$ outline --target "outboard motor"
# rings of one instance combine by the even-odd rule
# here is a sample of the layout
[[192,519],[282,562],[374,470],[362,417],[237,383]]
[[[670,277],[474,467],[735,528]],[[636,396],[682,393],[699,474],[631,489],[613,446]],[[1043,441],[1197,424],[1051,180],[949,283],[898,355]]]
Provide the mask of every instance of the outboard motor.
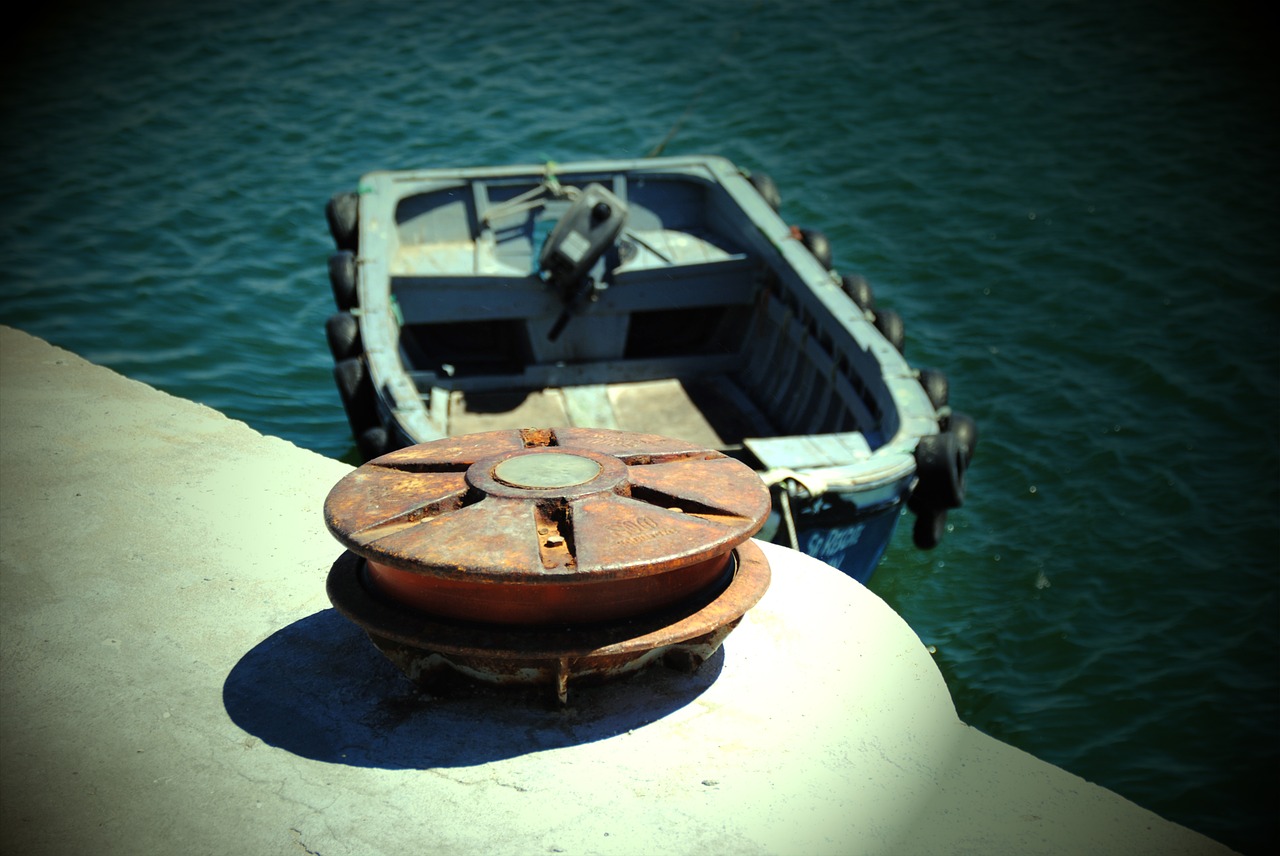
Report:
[[600,184],[593,183],[586,186],[548,236],[539,257],[539,267],[542,274],[558,291],[564,304],[564,310],[548,335],[549,339],[556,340],[573,314],[579,312],[583,304],[604,287],[602,258],[614,243],[626,220],[627,208],[624,202]]

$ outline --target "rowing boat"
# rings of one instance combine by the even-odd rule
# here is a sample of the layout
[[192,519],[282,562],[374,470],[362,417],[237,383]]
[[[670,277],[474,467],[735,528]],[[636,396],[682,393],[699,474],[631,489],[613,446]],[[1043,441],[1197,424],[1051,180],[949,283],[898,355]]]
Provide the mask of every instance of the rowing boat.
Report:
[[369,173],[327,203],[327,219],[337,249],[328,262],[337,313],[326,324],[337,385],[362,459],[445,437],[508,428],[575,426],[660,434],[731,455],[750,464],[772,490],[774,510],[759,537],[792,545],[865,582],[879,562],[905,506],[915,514],[914,541],[924,549],[939,543],[949,511],[960,506],[977,435],[972,418],[951,410],[946,375],[907,364],[901,317],[876,304],[865,278],[837,271],[824,233],[787,224],[776,187],[765,174],[745,172],[721,157],[697,156]]

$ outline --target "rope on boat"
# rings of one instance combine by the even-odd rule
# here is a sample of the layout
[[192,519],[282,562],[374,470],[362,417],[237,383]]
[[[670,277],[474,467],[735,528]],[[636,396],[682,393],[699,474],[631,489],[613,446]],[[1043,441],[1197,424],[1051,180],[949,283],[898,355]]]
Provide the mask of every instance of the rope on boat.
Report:
[[562,185],[554,174],[555,164],[548,162],[546,176],[540,184],[506,201],[488,208],[480,219],[483,224],[490,225],[493,219],[517,214],[543,207],[542,197],[549,195],[555,198],[574,200],[582,194],[578,187]]
[[[713,61],[713,71],[705,76],[682,112],[663,138],[643,157],[654,158],[662,155],[666,147],[676,135],[685,122],[693,112],[697,104],[709,87],[717,78],[716,70],[727,66],[730,57],[739,43],[744,26],[740,25],[732,31],[729,43]],[[754,13],[760,4],[757,2],[751,11]]]
[[799,550],[798,536],[791,509],[788,491],[784,488],[780,493],[780,500],[782,511],[782,515],[786,525],[790,547],[794,550]]
[[696,92],[693,97],[662,140],[644,156],[648,158],[653,158],[661,155],[670,141],[674,138],[701,98],[707,87],[705,80],[703,84]]
[[790,496],[794,485],[814,498],[826,492],[828,486],[825,480],[811,474],[802,474],[787,468],[774,468],[760,474],[761,479],[768,487],[780,486],[779,499],[781,514],[786,526],[789,544],[792,549],[800,550],[798,535],[790,500]]
[[811,496],[819,496],[827,491],[829,485],[824,479],[811,473],[803,474],[787,468],[774,468],[760,473],[760,477],[765,484],[771,487],[790,480],[802,488]]

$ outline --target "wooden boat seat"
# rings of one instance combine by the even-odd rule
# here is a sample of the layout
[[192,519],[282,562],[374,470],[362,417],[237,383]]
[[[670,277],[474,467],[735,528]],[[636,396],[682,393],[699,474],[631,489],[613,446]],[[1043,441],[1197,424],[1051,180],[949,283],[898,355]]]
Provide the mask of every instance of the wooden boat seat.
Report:
[[743,442],[766,469],[786,469],[793,470],[844,466],[850,463],[869,459],[872,455],[871,447],[862,432],[854,432],[774,437],[748,438]]

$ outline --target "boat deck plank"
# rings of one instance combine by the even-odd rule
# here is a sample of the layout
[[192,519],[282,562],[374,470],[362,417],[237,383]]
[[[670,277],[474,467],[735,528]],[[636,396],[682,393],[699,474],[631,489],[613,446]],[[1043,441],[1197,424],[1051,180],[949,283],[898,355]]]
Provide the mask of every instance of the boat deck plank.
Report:
[[622,430],[659,434],[678,438],[710,448],[721,448],[726,442],[712,426],[707,417],[694,402],[682,383],[676,378],[614,385],[610,393]]
[[449,421],[449,433],[454,436],[493,430],[568,425],[569,421],[563,398],[558,389],[527,391],[498,391],[467,393],[455,389],[450,396]]
[[741,445],[746,437],[772,435],[775,429],[751,401],[727,376],[690,380],[668,379],[546,388],[541,390],[473,391],[453,390],[449,395],[449,433],[456,435],[493,430],[546,426],[608,427],[631,432],[654,433],[678,438],[710,448],[723,449]]
[[569,421],[573,426],[602,428],[618,430],[620,427],[607,384],[589,384],[578,386],[563,387],[561,391]]

